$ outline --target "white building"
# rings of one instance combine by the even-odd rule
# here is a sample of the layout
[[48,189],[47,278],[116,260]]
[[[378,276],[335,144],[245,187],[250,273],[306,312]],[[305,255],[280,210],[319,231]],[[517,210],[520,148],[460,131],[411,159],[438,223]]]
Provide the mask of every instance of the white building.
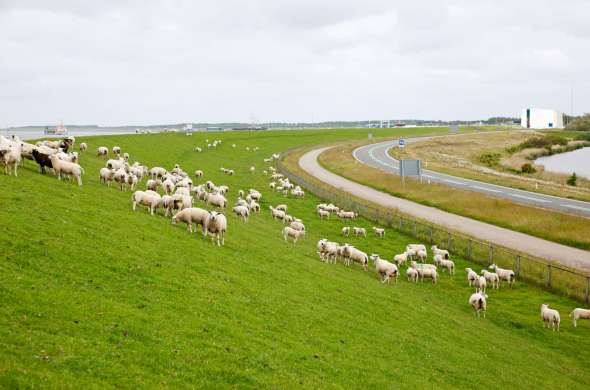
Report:
[[539,129],[554,128],[564,128],[564,115],[560,112],[552,109],[532,108],[525,108],[522,110],[521,121],[521,126],[525,128]]

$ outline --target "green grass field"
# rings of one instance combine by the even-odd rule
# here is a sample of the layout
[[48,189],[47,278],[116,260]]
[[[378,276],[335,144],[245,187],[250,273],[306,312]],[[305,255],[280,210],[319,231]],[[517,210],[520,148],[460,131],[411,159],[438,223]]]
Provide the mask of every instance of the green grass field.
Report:
[[[489,293],[487,319],[477,318],[467,303],[470,293],[462,268],[476,266],[456,257],[457,275],[443,275],[437,285],[408,283],[403,277],[396,285],[381,285],[371,263],[368,273],[357,266],[325,264],[317,259],[315,244],[322,237],[342,242],[339,220],[319,221],[314,212],[318,200],[308,193],[303,200],[287,199],[268,190],[262,159],[272,153],[303,145],[366,138],[367,130],[320,131],[200,134],[189,137],[182,134],[94,137],[85,139],[91,151],[81,157],[86,173],[83,187],[38,174],[36,166],[28,160],[17,178],[0,175],[0,221],[0,387],[9,388],[201,387],[223,388],[587,388],[590,383],[590,322],[581,322],[575,330],[566,314],[580,304],[521,283]],[[105,163],[94,156],[95,147],[116,145],[147,166],[180,164],[189,174],[203,168],[206,180],[231,186],[228,198],[233,205],[238,189],[258,188],[263,194],[263,213],[251,217],[247,225],[228,213],[229,230],[224,247],[219,248],[160,215],[152,217],[143,209],[131,212],[131,193],[98,184],[98,170]],[[294,246],[281,238],[282,223],[270,219],[268,204],[288,203],[289,213],[305,220],[307,235]],[[388,259],[413,240],[389,230],[385,238],[346,239],[361,249]],[[538,306],[544,301],[562,312],[562,331],[557,334],[542,328]],[[193,152],[194,145],[204,145],[204,139],[222,138],[223,143],[216,151]],[[399,135],[401,130],[372,130],[375,137]],[[427,134],[437,129],[402,129],[405,134]],[[220,166],[235,169],[236,175],[230,178],[219,171]],[[354,225],[370,227],[369,221],[359,220]],[[245,146],[261,148],[256,152],[246,152]],[[252,164],[258,169],[256,174],[247,173]]]

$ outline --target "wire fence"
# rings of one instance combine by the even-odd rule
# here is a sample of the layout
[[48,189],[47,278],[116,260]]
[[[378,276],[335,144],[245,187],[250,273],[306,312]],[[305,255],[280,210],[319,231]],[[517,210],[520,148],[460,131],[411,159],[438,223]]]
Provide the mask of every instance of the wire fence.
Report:
[[360,215],[382,226],[395,229],[399,232],[448,251],[485,267],[495,263],[498,267],[511,269],[515,272],[517,280],[535,284],[544,289],[561,294],[588,303],[590,291],[590,275],[557,264],[496,245],[481,241],[469,236],[446,230],[438,226],[426,223],[401,215],[394,210],[381,208],[361,203],[331,187],[318,185],[288,170],[283,163],[284,158],[294,151],[284,152],[277,167],[280,172],[296,183],[323,200],[336,204],[342,208],[355,211]]

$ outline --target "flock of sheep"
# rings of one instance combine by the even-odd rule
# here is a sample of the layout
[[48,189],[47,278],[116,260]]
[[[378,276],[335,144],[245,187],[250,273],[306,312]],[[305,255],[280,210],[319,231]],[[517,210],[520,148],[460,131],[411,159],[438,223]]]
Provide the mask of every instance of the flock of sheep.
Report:
[[[134,189],[131,200],[134,212],[138,205],[146,207],[152,216],[161,210],[165,217],[171,216],[171,223],[186,223],[189,233],[197,232],[200,225],[203,237],[211,236],[218,246],[223,245],[227,228],[227,220],[223,212],[228,206],[226,196],[230,188],[225,185],[216,185],[210,180],[195,186],[189,175],[177,164],[169,171],[162,167],[148,167],[137,162],[129,164],[129,153],[121,153],[121,148],[115,145],[111,150],[115,158],[106,160],[106,166],[100,169],[99,176],[100,182],[109,186],[115,181],[121,190]],[[358,262],[366,272],[371,259],[383,283],[397,282],[402,264],[407,266],[406,274],[408,281],[417,282],[428,278],[435,285],[439,278],[439,269],[454,276],[455,266],[447,250],[432,246],[432,264],[427,263],[428,254],[424,244],[408,244],[404,252],[395,255],[391,262],[381,258],[378,254],[368,254],[347,243],[342,245],[324,238],[317,242],[317,253],[322,262],[335,263],[340,259],[347,266]],[[48,167],[60,179],[64,176],[75,179],[82,186],[81,176],[85,172],[79,164],[80,153],[71,151],[75,143],[75,137],[68,137],[58,141],[40,141],[34,145],[22,141],[17,137],[7,138],[0,135],[0,161],[5,167],[5,173],[17,175],[17,169],[24,159],[35,161],[43,174]],[[478,274],[470,268],[465,269],[469,286],[476,290],[467,300],[479,317],[481,312],[485,317],[488,296],[485,291],[487,287],[498,289],[503,280],[512,287],[515,281],[515,272],[492,265]],[[269,206],[271,218],[284,222],[282,234],[285,241],[290,239],[295,243],[307,232],[302,220],[287,213],[288,207],[285,203],[275,207]],[[252,213],[260,213],[261,192],[250,188],[247,192],[240,190],[232,212],[246,223]],[[305,192],[270,165],[262,174],[270,176],[269,189],[296,198],[304,198]],[[359,215],[353,211],[345,211],[332,204],[318,204],[315,212],[320,219],[329,219],[332,214],[344,221],[354,221]],[[559,331],[560,313],[544,303],[541,307],[541,319],[545,325]],[[345,226],[340,233],[345,236],[367,237],[366,228]],[[579,319],[590,319],[590,310],[577,308],[570,313],[575,327]],[[109,149],[103,145],[96,149],[99,157],[108,158]],[[213,207],[211,211],[192,206],[195,199]],[[222,140],[206,141],[206,148],[215,149],[221,144]],[[372,231],[377,237],[384,238],[385,232],[384,228],[373,227]],[[221,167],[220,171],[230,176],[235,174],[234,170]],[[279,154],[274,154],[263,162],[270,163],[279,158]],[[203,170],[195,170],[194,175],[198,180],[204,176]],[[136,190],[137,186],[146,178],[145,190]],[[79,151],[84,152],[89,146],[80,142]],[[258,147],[246,147],[248,151],[257,151]],[[252,165],[248,171],[253,174],[257,171]],[[195,152],[202,152],[203,148],[195,147]]]

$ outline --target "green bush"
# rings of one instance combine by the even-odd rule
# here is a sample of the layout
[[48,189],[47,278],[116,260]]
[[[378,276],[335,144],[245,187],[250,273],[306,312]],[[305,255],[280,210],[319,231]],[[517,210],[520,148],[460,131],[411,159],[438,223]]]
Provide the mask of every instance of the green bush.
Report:
[[532,164],[528,163],[524,163],[521,168],[521,172],[525,174],[529,174],[536,173],[536,169],[534,168]]
[[556,145],[567,145],[567,139],[554,135],[548,135],[546,136],[537,137],[532,137],[517,145],[506,149],[507,152],[511,154],[515,153],[524,149],[533,148],[543,148],[547,149],[551,152],[551,146]]
[[577,176],[575,172],[568,178],[567,183],[568,185],[572,186],[576,186],[577,184]]
[[590,131],[590,114],[586,114],[582,116],[577,118],[571,122],[566,126],[566,129],[570,130],[579,131]]
[[587,132],[577,135],[575,139],[577,140],[590,141],[590,131],[588,132]]
[[480,162],[485,165],[490,166],[494,166],[498,164],[501,156],[499,153],[485,153],[479,156],[479,162]]

